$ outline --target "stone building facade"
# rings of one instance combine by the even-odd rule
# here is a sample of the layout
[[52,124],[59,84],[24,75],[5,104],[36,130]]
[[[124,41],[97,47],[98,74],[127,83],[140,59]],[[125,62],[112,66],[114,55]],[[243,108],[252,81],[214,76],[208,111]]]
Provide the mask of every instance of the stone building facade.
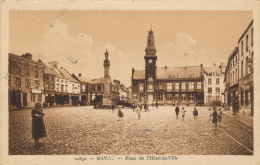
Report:
[[221,65],[218,67],[203,67],[204,83],[204,105],[215,105],[219,106],[223,105],[224,101],[224,96],[225,86],[224,82],[225,70],[225,66]]
[[238,79],[239,87],[238,94],[239,106],[241,110],[244,110],[248,112],[252,115],[253,115],[253,111],[254,103],[253,99],[254,93],[254,89],[253,76],[254,78],[253,71],[254,51],[254,30],[253,21],[251,21],[251,22],[243,33],[238,41],[238,45],[239,63],[238,68],[239,66],[239,81]]
[[32,60],[32,55],[28,53],[26,53],[22,55],[21,56],[9,53],[9,66],[8,64],[9,70],[9,109],[16,108],[14,109],[19,108],[18,109],[26,107],[34,107],[34,104],[37,102],[43,103],[45,101],[44,92],[44,66],[42,63]]

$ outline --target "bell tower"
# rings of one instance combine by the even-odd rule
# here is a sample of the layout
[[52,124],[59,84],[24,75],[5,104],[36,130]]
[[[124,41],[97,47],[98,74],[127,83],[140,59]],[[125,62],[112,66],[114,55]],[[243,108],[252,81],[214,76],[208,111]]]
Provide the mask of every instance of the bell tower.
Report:
[[145,61],[145,84],[144,88],[145,94],[145,101],[149,104],[153,104],[151,103],[155,101],[156,95],[155,89],[156,83],[156,61],[157,59],[155,46],[154,37],[154,33],[151,28],[149,32],[148,30],[147,45],[145,50],[146,54],[144,57]]

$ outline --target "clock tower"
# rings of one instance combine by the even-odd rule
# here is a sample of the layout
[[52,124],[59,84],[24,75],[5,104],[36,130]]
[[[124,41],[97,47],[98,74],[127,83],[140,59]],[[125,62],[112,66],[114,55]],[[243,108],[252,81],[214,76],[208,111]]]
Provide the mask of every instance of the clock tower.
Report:
[[149,32],[148,30],[147,45],[147,46],[145,50],[146,54],[144,57],[145,61],[145,85],[144,89],[145,93],[145,100],[148,104],[152,104],[155,100],[156,96],[155,85],[156,87],[156,61],[157,59],[155,46],[154,39],[154,35],[152,30],[151,28]]

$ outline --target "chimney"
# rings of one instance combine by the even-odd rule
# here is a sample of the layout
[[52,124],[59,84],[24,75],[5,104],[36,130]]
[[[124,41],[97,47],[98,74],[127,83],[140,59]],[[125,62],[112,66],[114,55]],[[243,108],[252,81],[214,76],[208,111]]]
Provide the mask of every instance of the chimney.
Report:
[[165,69],[167,69],[167,66],[165,66]]
[[25,58],[29,60],[32,60],[32,54],[30,53],[26,53],[20,56],[24,58]]
[[81,73],[77,74],[80,76],[78,77],[81,77]]

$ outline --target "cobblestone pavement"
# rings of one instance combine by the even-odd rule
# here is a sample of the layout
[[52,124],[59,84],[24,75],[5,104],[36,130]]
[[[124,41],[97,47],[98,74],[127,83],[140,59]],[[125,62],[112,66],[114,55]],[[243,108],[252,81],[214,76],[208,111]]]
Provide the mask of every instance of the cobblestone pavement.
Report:
[[197,107],[200,116],[195,120],[192,115],[193,107],[186,107],[187,110],[184,122],[180,115],[178,120],[176,120],[174,107],[168,107],[159,107],[159,111],[151,108],[150,112],[141,112],[141,120],[138,120],[138,115],[131,109],[126,108],[122,110],[124,114],[123,120],[118,121],[117,113],[109,110],[97,110],[92,107],[70,107],[50,108],[44,109],[45,115],[44,119],[47,131],[47,137],[40,140],[46,144],[40,148],[35,148],[34,143],[31,137],[31,119],[30,110],[16,111],[10,111],[9,116],[9,155],[97,155],[101,154],[110,155],[119,155],[136,154],[145,155],[158,154],[162,155],[166,154],[177,155],[252,155],[253,145],[253,135],[252,128],[248,128],[233,120],[224,114],[221,125],[218,129],[214,129],[214,125],[209,120],[208,107]]

